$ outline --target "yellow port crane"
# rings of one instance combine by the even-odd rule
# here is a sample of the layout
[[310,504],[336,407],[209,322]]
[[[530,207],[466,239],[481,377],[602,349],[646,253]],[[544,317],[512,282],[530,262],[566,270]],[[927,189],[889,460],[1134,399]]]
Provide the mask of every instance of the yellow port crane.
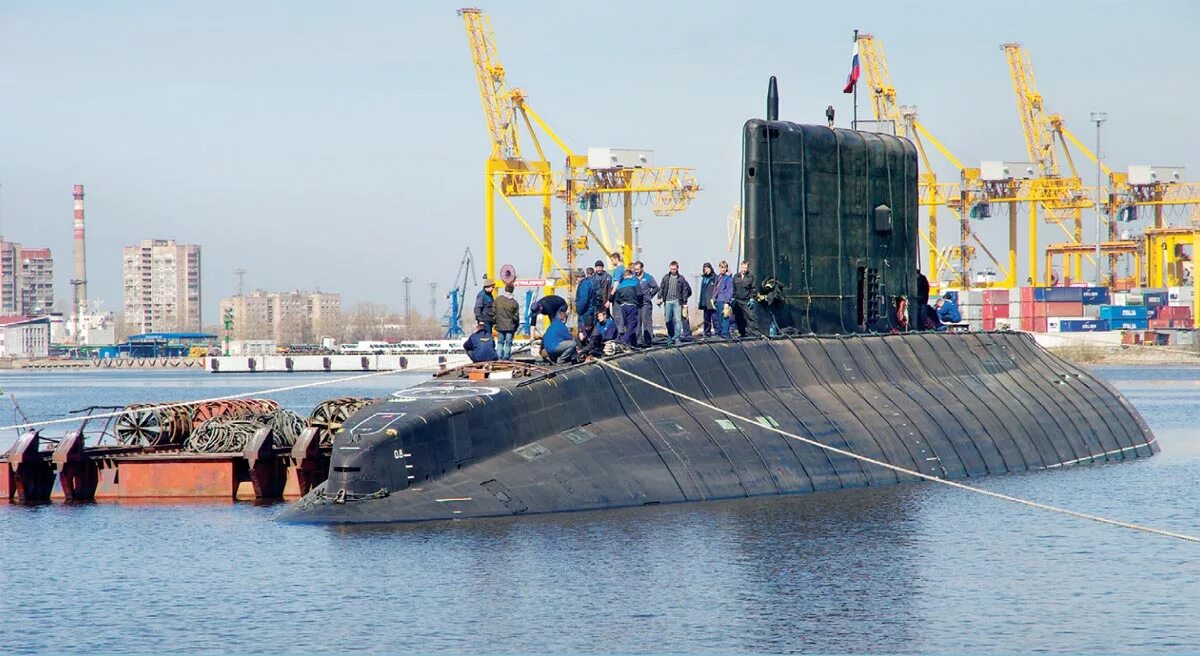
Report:
[[[1060,115],[1046,112],[1042,96],[1038,91],[1030,58],[1027,51],[1018,43],[1005,43],[1000,46],[1007,61],[1027,153],[1034,166],[1034,177],[1026,182],[1030,204],[1030,277],[1037,281],[1037,213],[1040,206],[1045,212],[1045,220],[1056,223],[1066,232],[1072,244],[1083,244],[1082,209],[1092,207],[1095,203],[1080,179],[1064,135],[1064,121]],[[1090,252],[1070,252],[1070,273],[1064,269],[1064,278],[1082,279],[1082,259],[1094,260]],[[1067,230],[1067,221],[1073,222],[1073,229]],[[1059,152],[1065,164],[1065,168],[1060,165]],[[1046,278],[1049,283],[1051,272],[1046,271]]]
[[[1193,260],[1200,252],[1200,183],[1181,181],[1180,169],[1173,167],[1132,167],[1126,172],[1114,171],[1106,165],[1076,135],[1060,125],[1062,135],[1092,162],[1100,167],[1109,184],[1107,199],[1104,203],[1109,227],[1108,244],[1125,244],[1134,242],[1119,239],[1117,228],[1122,216],[1136,219],[1136,208],[1151,207],[1153,214],[1153,225],[1145,229],[1139,255],[1145,259],[1145,276],[1135,275],[1132,286],[1162,287],[1181,286],[1189,277],[1195,287],[1200,282],[1193,273],[1185,275],[1184,259]],[[1188,226],[1168,226],[1164,214],[1165,207],[1192,207]],[[1111,285],[1116,282],[1116,255],[1110,257]],[[1132,179],[1131,171],[1142,169]],[[1184,249],[1191,250],[1187,255],[1182,254]],[[1195,311],[1200,316],[1200,304]]]
[[[498,194],[542,251],[542,278],[552,279],[557,275],[573,291],[576,274],[576,253],[589,247],[588,234],[607,251],[618,250],[614,245],[604,243],[591,228],[591,219],[581,222],[576,219],[577,205],[591,214],[613,204],[618,197],[624,205],[623,242],[619,245],[627,261],[632,259],[633,207],[638,200],[647,200],[656,215],[671,215],[685,210],[700,189],[689,168],[673,167],[589,165],[588,155],[576,155],[530,106],[522,89],[508,87],[505,67],[500,63],[490,18],[479,8],[462,8],[457,13],[464,21],[492,148],[485,165],[485,274],[494,277],[498,274],[495,253],[495,199]],[[566,203],[565,266],[555,258],[552,201],[555,196]],[[541,197],[542,222],[540,235],[523,216],[511,199],[520,197]],[[561,170],[555,170],[538,136],[539,130],[559,148],[565,160]],[[522,150],[522,124],[533,148],[535,157]],[[581,226],[587,235],[576,234]]]

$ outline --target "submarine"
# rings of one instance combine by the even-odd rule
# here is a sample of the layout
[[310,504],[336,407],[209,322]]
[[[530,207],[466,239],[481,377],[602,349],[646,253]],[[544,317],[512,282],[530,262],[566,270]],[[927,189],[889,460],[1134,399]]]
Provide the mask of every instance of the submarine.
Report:
[[[1029,334],[1013,332],[952,333],[916,330],[928,292],[919,273],[917,155],[912,143],[898,136],[779,121],[777,85],[772,77],[766,119],[751,119],[742,126],[745,254],[761,282],[759,325],[771,325],[770,336],[684,342],[567,366],[520,362],[479,363],[455,369],[360,409],[335,434],[328,478],[280,514],[282,521],[314,523],[410,522],[591,510],[893,485],[931,477],[958,479],[1149,457],[1160,451],[1154,436],[1136,409],[1105,380],[1040,348]],[[864,461],[864,457],[889,464],[902,472]]]

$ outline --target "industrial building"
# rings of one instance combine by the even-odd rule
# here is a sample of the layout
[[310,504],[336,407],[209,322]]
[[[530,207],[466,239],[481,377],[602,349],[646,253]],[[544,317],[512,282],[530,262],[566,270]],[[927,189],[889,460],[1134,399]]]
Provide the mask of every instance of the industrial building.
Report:
[[38,317],[10,316],[0,318],[0,357],[17,358],[47,358],[49,354],[51,321],[49,316]]
[[124,315],[128,326],[140,332],[187,331],[199,331],[201,326],[201,275],[200,245],[178,245],[175,240],[157,240],[143,240],[137,245],[124,247]]
[[0,241],[0,316],[46,316],[52,311],[54,303],[54,270],[52,252],[47,248],[24,248],[20,243]]
[[230,338],[238,340],[272,340],[279,344],[305,344],[317,342],[319,337],[337,331],[341,316],[341,296],[337,293],[314,292],[298,290],[289,292],[270,292],[257,290],[248,294],[222,298],[220,302],[222,316],[231,319]]

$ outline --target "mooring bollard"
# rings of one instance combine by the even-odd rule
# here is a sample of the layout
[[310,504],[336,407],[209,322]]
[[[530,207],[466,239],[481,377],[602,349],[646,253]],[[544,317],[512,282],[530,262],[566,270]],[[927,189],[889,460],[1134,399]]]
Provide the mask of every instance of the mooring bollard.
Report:
[[54,450],[51,457],[52,464],[57,468],[60,485],[67,502],[94,501],[99,479],[99,468],[97,463],[86,455],[84,448],[84,437],[82,432],[76,431],[67,434]]
[[328,478],[329,460],[329,454],[321,450],[319,432],[316,427],[308,427],[303,430],[299,438],[293,446],[291,452],[291,458],[297,477],[300,495],[307,494],[311,489],[324,482]]
[[29,431],[20,436],[8,451],[7,473],[9,480],[8,486],[9,500],[25,504],[39,503],[49,501],[54,481],[53,465],[40,450],[40,434],[36,431]]
[[263,427],[256,431],[245,447],[244,454],[249,466],[250,480],[253,486],[256,499],[281,499],[287,479],[287,463],[275,453],[273,435],[270,427]]

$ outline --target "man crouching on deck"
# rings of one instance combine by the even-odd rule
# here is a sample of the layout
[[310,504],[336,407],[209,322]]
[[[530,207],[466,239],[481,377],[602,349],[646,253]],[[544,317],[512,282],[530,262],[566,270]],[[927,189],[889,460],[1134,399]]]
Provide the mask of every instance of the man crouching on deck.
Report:
[[555,314],[551,323],[543,335],[542,340],[542,356],[553,363],[569,364],[577,362],[577,348],[575,340],[566,325],[567,312],[564,306]]

